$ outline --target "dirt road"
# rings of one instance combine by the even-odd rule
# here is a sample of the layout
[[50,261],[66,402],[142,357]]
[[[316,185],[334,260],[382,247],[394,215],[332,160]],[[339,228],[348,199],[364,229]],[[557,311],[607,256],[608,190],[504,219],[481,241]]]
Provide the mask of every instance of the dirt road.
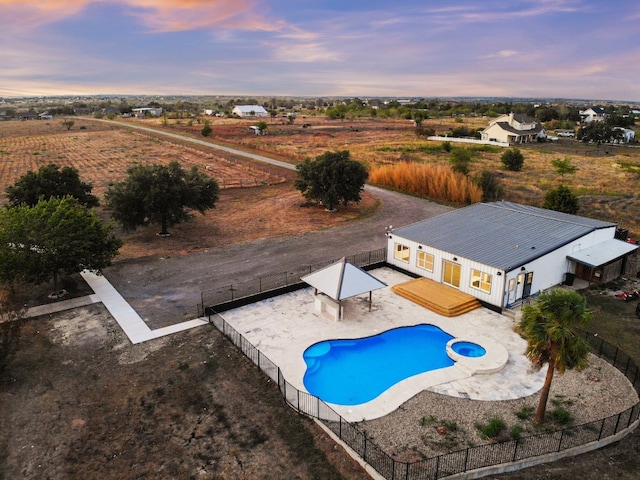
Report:
[[381,206],[372,217],[343,226],[293,237],[270,238],[244,243],[240,243],[199,253],[163,259],[154,258],[127,262],[118,262],[104,271],[105,275],[153,329],[196,317],[201,292],[212,288],[257,278],[268,274],[284,272],[291,267],[309,265],[367,251],[383,248],[386,244],[385,229],[389,225],[402,226],[449,211],[450,207],[373,187],[366,188],[380,200]]

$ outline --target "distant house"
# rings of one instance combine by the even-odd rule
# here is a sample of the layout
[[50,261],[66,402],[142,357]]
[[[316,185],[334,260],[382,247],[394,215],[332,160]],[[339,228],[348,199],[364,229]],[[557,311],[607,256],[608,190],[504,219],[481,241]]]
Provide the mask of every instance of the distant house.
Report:
[[573,283],[575,277],[593,283],[606,283],[630,271],[635,263],[629,259],[638,249],[638,245],[617,239],[617,224],[509,202],[479,203],[400,228],[387,231],[387,262],[398,268],[446,285],[475,297],[488,307],[499,311],[541,291],[562,283]]
[[602,108],[598,107],[592,107],[582,111],[579,111],[579,115],[582,123],[588,123],[596,121],[600,122],[604,120],[606,116],[606,112]]
[[38,119],[43,120],[49,120],[53,119],[53,115],[50,114],[46,112],[38,115]]
[[39,114],[33,111],[28,111],[26,112],[22,112],[18,114],[18,118],[21,120],[35,120],[39,118]]
[[546,138],[546,132],[542,125],[535,120],[530,118],[525,115],[510,113],[501,116],[490,122],[488,127],[481,132],[481,140],[500,142],[511,144],[527,143],[534,142],[541,138]]
[[614,130],[618,130],[622,132],[622,137],[620,141],[620,143],[631,143],[635,141],[635,130],[621,127],[615,127]]
[[106,107],[101,110],[101,114],[104,116],[113,115],[121,115],[121,113],[119,109],[114,107]]
[[135,116],[139,118],[142,118],[146,116],[161,116],[164,110],[160,107],[154,108],[156,107],[142,107],[140,108],[133,108],[132,111]]
[[261,106],[257,105],[237,105],[232,109],[232,114],[242,118],[265,117],[269,117],[269,114],[265,108]]

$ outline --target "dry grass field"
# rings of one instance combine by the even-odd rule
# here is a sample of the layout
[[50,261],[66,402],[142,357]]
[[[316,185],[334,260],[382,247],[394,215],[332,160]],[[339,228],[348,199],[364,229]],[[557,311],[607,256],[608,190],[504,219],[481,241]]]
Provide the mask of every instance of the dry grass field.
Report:
[[[562,183],[572,189],[579,197],[581,215],[612,221],[629,230],[632,237],[640,237],[640,203],[638,199],[638,186],[640,179],[640,148],[632,146],[601,146],[585,145],[570,139],[562,139],[557,142],[538,143],[519,146],[525,159],[521,172],[511,172],[504,169],[500,157],[504,150],[500,147],[474,146],[453,143],[453,148],[469,148],[473,156],[469,176],[474,176],[485,170],[496,173],[505,190],[504,199],[527,204],[541,205],[546,192]],[[292,126],[280,119],[267,119],[267,135],[255,136],[247,128],[256,121],[211,118],[212,141],[238,146],[252,151],[261,152],[291,163],[297,163],[306,158],[312,158],[327,151],[349,150],[352,157],[372,168],[383,165],[394,165],[402,161],[426,163],[448,164],[451,154],[443,149],[441,141],[430,141],[415,134],[415,128],[409,120],[380,119],[329,120],[323,117],[306,116],[297,118]],[[489,118],[427,119],[422,127],[434,129],[437,135],[442,135],[457,127],[463,126],[473,130],[487,126]],[[195,122],[189,127],[184,120],[168,120],[166,125],[159,119],[147,120],[126,120],[204,138],[200,134],[202,126]],[[576,173],[561,178],[553,169],[552,160],[567,159],[578,168]]]

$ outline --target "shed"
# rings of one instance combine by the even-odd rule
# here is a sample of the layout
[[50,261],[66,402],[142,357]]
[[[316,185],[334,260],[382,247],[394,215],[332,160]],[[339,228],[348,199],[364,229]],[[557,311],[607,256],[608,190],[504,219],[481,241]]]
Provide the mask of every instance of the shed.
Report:
[[[369,309],[371,309],[372,297],[372,291],[386,287],[386,284],[364,270],[348,262],[343,258],[337,262],[300,278],[302,281],[315,288],[316,302],[316,307],[325,312],[328,306],[336,320],[342,318],[342,300],[369,292]],[[323,294],[334,302],[328,302],[320,295]]]

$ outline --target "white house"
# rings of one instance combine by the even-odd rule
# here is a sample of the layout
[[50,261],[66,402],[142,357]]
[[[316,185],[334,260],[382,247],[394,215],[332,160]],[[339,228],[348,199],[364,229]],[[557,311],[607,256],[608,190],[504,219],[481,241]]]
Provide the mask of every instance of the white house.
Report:
[[594,283],[609,281],[620,276],[628,265],[628,257],[638,249],[637,245],[614,238],[617,224],[509,202],[477,203],[476,204],[388,232],[387,263],[408,272],[449,286],[476,297],[487,307],[500,311],[527,297],[564,282],[571,283],[575,277]]
[[161,116],[164,110],[160,107],[155,108],[153,107],[142,107],[140,108],[133,108],[132,110],[133,114],[139,117],[144,117],[145,115],[154,116]]
[[236,115],[242,118],[247,117],[267,117],[270,115],[265,108],[259,105],[236,105],[232,110],[232,114]]
[[582,111],[579,111],[579,115],[582,123],[588,123],[596,121],[600,122],[604,120],[606,116],[606,112],[602,108],[598,107],[592,107]]
[[535,142],[540,138],[546,138],[546,132],[542,125],[535,120],[530,118],[525,115],[510,113],[501,116],[491,121],[488,127],[481,132],[481,140],[486,141],[493,141],[511,144]]
[[614,130],[618,130],[621,131],[622,137],[620,141],[620,143],[631,143],[635,141],[635,130],[621,127],[615,127]]

